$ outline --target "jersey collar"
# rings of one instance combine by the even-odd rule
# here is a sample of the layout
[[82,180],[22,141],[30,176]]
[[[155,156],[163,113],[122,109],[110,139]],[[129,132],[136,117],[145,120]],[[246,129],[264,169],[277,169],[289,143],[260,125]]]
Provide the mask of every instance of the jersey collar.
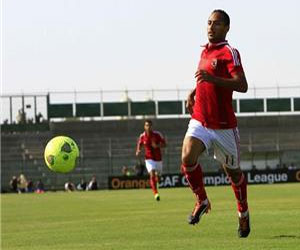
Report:
[[217,43],[210,43],[212,44],[208,43],[204,45],[201,46],[206,48],[206,49],[210,48],[214,48],[220,46],[229,44],[228,43],[228,41],[227,40]]
[[153,134],[153,130],[151,130],[148,135],[146,132],[145,130],[144,132],[146,136],[151,136]]

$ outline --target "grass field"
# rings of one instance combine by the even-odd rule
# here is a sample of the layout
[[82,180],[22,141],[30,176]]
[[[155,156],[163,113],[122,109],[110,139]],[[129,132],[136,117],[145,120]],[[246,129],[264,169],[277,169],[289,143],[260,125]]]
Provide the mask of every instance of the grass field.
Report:
[[212,203],[212,210],[210,214],[204,216],[198,226],[191,226],[187,224],[186,219],[194,204],[193,196],[188,188],[161,189],[161,202],[154,201],[150,190],[101,191],[65,193],[61,192],[40,194],[5,194],[1,196],[2,218],[2,249],[38,250],[93,249],[118,249],[122,250],[149,249],[169,249],[173,250],[182,249],[256,249],[300,249],[300,184],[253,185],[248,188],[251,213],[252,232],[248,238],[240,240],[237,236],[237,218],[234,198],[230,187],[208,187],[207,191]]

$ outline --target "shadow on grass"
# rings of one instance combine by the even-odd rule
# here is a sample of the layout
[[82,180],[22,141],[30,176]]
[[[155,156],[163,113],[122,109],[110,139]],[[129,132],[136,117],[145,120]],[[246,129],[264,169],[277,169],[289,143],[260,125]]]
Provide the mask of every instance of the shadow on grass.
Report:
[[300,240],[300,236],[294,235],[276,235],[278,236],[274,236],[271,238],[275,239],[290,238],[299,238]]

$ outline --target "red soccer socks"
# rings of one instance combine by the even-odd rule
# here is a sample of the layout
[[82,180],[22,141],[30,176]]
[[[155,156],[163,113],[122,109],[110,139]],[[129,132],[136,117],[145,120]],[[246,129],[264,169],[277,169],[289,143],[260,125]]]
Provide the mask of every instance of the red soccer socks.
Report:
[[198,202],[200,203],[206,200],[208,198],[207,197],[203,181],[203,175],[202,170],[200,164],[197,164],[193,166],[182,164],[181,169],[190,187],[195,195]]
[[238,183],[236,183],[236,184],[232,182],[231,186],[232,186],[237,202],[238,212],[242,215],[248,211],[247,194],[247,182],[245,177],[244,174],[242,174]]
[[156,175],[152,175],[151,177],[150,175],[150,185],[152,190],[155,196],[158,192],[157,187],[157,177]]

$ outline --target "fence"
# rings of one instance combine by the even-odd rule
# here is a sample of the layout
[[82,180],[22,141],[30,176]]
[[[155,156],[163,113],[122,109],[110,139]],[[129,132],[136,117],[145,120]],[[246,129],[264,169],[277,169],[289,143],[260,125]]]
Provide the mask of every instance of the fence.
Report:
[[[149,115],[157,117],[186,117],[188,114],[185,108],[185,100],[187,95],[190,90],[184,89],[173,89],[157,90],[151,89],[149,90],[140,90],[106,91],[102,90],[96,91],[90,91],[56,92],[29,94],[11,94],[1,95],[1,103],[2,107],[1,122],[11,124],[22,121],[22,114],[26,114],[22,122],[32,123],[39,122],[41,115],[44,120],[67,119],[114,119],[122,117],[135,117]],[[282,87],[271,87],[249,88],[248,92],[244,94],[234,92],[233,108],[238,115],[293,114],[300,114],[300,86],[286,86]]]

